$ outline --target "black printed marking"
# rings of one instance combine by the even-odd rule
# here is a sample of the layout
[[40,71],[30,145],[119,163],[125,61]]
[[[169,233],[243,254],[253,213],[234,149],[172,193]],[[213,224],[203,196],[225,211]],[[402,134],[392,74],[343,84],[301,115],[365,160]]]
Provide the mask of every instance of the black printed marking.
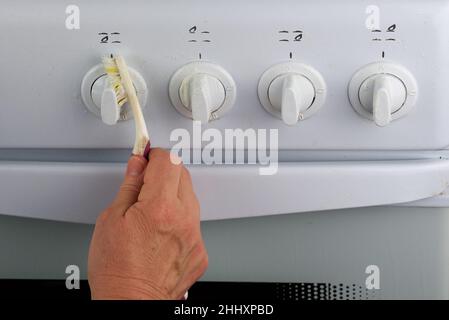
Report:
[[294,37],[294,41],[301,41],[303,37],[303,34],[301,33],[299,34],[298,34]]
[[395,32],[397,26],[395,25],[397,24],[395,24],[391,25],[389,28],[388,26],[387,32]]

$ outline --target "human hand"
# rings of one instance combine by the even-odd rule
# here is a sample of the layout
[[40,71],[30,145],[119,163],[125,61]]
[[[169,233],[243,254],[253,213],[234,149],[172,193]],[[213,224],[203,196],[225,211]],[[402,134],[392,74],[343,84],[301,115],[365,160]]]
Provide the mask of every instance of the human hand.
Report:
[[102,213],[97,220],[89,251],[88,266],[88,279],[93,299],[181,299],[187,291],[206,270],[208,263],[208,257],[200,230],[199,204],[193,190],[190,174],[182,164],[173,164],[169,153],[161,149],[151,149],[148,165],[145,158],[133,155],[129,160],[125,178],[115,199],[109,208]]

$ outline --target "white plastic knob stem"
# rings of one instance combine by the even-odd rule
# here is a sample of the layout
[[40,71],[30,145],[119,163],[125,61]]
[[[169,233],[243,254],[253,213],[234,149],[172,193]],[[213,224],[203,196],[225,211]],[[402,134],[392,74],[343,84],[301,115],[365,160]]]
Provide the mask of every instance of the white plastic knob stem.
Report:
[[101,114],[101,118],[104,123],[110,125],[114,125],[118,122],[120,115],[120,107],[118,103],[116,95],[114,91],[110,86],[109,81],[105,81],[105,86],[101,98],[101,105],[100,109]]
[[359,90],[359,95],[360,101],[364,109],[372,113],[373,120],[378,126],[382,127],[388,125],[392,120],[392,114],[401,108],[405,103],[407,95],[406,89],[401,80],[394,76],[389,74],[377,74],[365,80],[362,84]]
[[283,122],[288,125],[295,125],[302,116],[303,113],[312,105],[315,94],[315,90],[311,82],[302,75],[292,73],[288,74],[282,75],[275,79],[270,85],[268,94],[270,102],[274,108],[280,110]]
[[385,126],[391,122],[392,99],[391,94],[390,81],[388,77],[384,76],[376,77],[374,85],[373,110],[373,115],[375,123],[379,126]]
[[186,78],[181,84],[179,91],[180,98],[183,105],[191,111],[193,120],[205,123],[209,122],[212,112],[220,108],[224,101],[226,95],[224,86],[216,77],[202,73],[198,73]]

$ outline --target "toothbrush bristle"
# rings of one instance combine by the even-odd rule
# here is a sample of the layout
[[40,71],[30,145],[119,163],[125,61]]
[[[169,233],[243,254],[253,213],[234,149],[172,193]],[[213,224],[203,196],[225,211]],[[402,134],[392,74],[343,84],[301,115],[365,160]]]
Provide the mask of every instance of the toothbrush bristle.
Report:
[[126,92],[122,84],[119,70],[116,63],[115,59],[112,55],[110,56],[105,56],[102,60],[105,71],[108,77],[108,80],[116,95],[117,99],[118,105],[121,106],[127,102],[127,97]]

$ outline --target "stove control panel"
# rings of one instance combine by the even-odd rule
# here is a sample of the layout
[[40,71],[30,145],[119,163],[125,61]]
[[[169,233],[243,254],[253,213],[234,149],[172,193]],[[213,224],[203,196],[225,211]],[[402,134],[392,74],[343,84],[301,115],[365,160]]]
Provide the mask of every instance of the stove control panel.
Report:
[[177,142],[170,139],[172,132],[180,128],[190,133],[194,132],[193,119],[201,123],[201,129],[213,128],[223,133],[228,129],[277,130],[279,150],[308,151],[428,151],[446,149],[449,145],[449,103],[446,95],[449,76],[449,1],[379,0],[372,3],[354,0],[332,1],[244,1],[231,0],[224,2],[200,0],[167,2],[138,0],[131,2],[78,0],[76,5],[56,4],[51,1],[18,1],[6,0],[0,12],[0,42],[1,86],[0,149],[131,149],[134,136],[134,126],[129,107],[119,107],[105,84],[105,76],[100,64],[103,55],[121,53],[127,60],[154,146],[170,148]]

